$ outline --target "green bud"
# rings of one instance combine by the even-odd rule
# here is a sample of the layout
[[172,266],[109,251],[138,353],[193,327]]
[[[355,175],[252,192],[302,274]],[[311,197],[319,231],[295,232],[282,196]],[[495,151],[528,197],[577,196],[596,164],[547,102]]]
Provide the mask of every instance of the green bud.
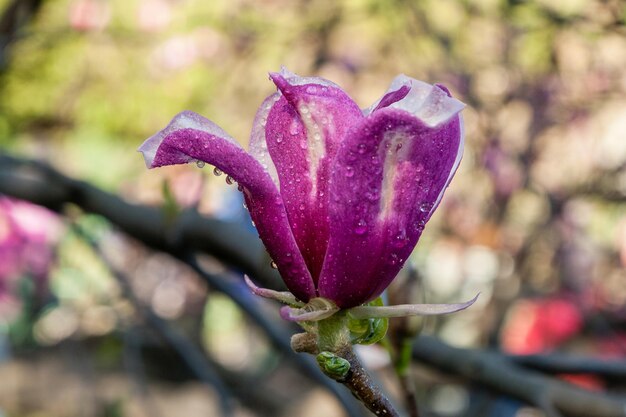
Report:
[[[352,344],[357,344],[368,345],[373,344],[381,340],[385,335],[387,331],[389,322],[388,318],[375,318],[357,319],[349,318],[348,323],[348,327],[351,333]],[[379,297],[366,305],[370,306],[384,306],[382,299]]]
[[331,352],[325,351],[317,355],[316,359],[320,367],[325,374],[330,377],[336,380],[341,380],[346,377],[350,369],[351,365],[347,360],[336,355]]

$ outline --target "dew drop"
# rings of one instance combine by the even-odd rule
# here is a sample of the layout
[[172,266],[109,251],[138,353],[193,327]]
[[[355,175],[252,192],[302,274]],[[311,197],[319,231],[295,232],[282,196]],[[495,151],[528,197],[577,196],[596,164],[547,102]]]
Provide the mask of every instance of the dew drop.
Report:
[[354,230],[354,232],[358,235],[362,235],[366,233],[367,229],[367,224],[364,219],[361,219],[357,224],[357,225]]
[[213,171],[214,175],[217,176],[221,176],[223,173],[219,168],[215,167]]
[[283,140],[283,135],[280,133],[278,133],[276,137],[276,141],[277,143],[281,143]]
[[201,169],[205,166],[205,162],[200,160],[199,160],[197,161],[196,162],[196,166]]
[[274,263],[273,259],[270,264],[271,268],[274,269],[278,269],[278,267],[276,263],[275,261]]
[[345,176],[349,178],[353,177],[354,175],[354,169],[352,167],[348,166],[346,169]]
[[425,213],[429,211],[432,207],[432,204],[428,202],[423,202],[420,206],[419,208],[421,212]]
[[300,145],[301,149],[305,150],[309,148],[308,147],[306,139],[304,139],[300,141]]
[[297,123],[295,122],[293,122],[290,127],[290,129],[289,131],[292,136],[294,136],[298,134],[299,132],[299,127]]
[[365,153],[365,149],[366,147],[364,143],[362,143],[358,145],[358,152],[359,154],[363,154]]
[[301,106],[299,107],[300,113],[304,114],[307,114],[309,111],[307,107],[305,106]]
[[399,249],[407,245],[407,238],[405,230],[400,230],[396,235],[392,243],[394,247]]
[[414,226],[413,224],[414,229],[417,233],[421,233],[424,229],[425,227],[425,222],[424,220],[420,220],[420,221],[414,223]]
[[242,205],[244,209],[248,209],[248,207],[246,203],[246,201],[245,203],[244,201]]
[[225,180],[226,184],[231,185],[235,183],[235,180],[229,175],[227,175]]

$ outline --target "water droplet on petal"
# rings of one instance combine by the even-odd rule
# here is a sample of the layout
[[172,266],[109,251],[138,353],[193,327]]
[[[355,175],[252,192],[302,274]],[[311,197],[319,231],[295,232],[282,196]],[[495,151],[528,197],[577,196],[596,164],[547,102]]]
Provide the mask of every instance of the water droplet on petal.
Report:
[[271,268],[274,269],[278,269],[278,267],[276,263],[275,261],[274,263],[273,259],[270,264]]
[[420,211],[424,213],[428,212],[432,208],[432,204],[428,202],[423,202],[420,206]]
[[366,147],[364,143],[362,143],[358,145],[358,150],[359,154],[364,154],[366,149],[365,149]]
[[280,133],[278,133],[276,137],[276,141],[277,143],[281,143],[283,140],[283,135]]
[[355,227],[354,232],[358,235],[362,235],[366,233],[367,229],[367,224],[364,219],[361,219],[357,224],[356,229]]
[[425,222],[424,220],[420,220],[420,221],[414,223],[413,227],[416,232],[419,233],[423,232],[423,231],[425,227]]
[[349,178],[354,176],[354,169],[352,167],[348,166],[346,169],[345,176]]
[[199,160],[197,161],[196,162],[196,166],[201,169],[205,166],[205,162],[200,160]]
[[244,203],[243,201],[243,205],[242,203],[244,209],[248,209],[248,207],[245,201]]
[[230,175],[227,175],[225,180],[226,184],[231,185],[236,182],[234,180]]
[[399,249],[407,245],[407,239],[406,232],[403,228],[402,230],[398,231],[392,243],[394,247],[398,248]]
[[217,176],[221,176],[223,172],[218,168],[216,166],[213,171],[214,175]]

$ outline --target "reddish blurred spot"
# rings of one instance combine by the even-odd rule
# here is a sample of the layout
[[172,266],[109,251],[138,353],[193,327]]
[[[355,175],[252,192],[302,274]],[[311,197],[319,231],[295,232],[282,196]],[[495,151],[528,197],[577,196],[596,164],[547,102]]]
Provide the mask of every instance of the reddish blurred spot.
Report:
[[501,334],[501,343],[504,351],[516,354],[528,354],[537,353],[553,349],[573,336],[582,328],[583,320],[581,313],[574,303],[562,298],[553,298],[540,300],[521,300],[515,303],[509,312]]
[[604,381],[597,376],[590,374],[559,374],[558,377],[570,383],[578,386],[582,388],[594,391],[603,391],[605,387]]

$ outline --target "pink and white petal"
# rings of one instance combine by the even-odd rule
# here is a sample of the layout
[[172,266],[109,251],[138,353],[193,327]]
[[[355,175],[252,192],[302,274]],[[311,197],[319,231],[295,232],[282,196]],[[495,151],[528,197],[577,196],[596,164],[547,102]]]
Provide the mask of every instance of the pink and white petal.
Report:
[[267,118],[265,133],[268,149],[277,171],[280,182],[280,190],[284,200],[292,230],[315,282],[320,273],[328,242],[328,190],[330,167],[338,148],[348,129],[363,117],[359,108],[342,90],[331,83],[317,78],[303,78],[292,75],[288,78],[274,72],[271,76],[281,94],[280,99],[273,105]]
[[265,135],[267,119],[271,109],[275,103],[280,97],[280,93],[274,93],[265,99],[257,111],[252,127],[249,146],[249,153],[257,159],[266,170],[278,188],[280,188],[280,183],[276,169],[269,153]]
[[[426,124],[431,127],[437,126],[462,110],[464,106],[462,102],[452,97],[446,87],[437,84],[433,85],[400,74],[392,82],[386,94],[369,108],[365,111],[365,115],[385,107],[395,108],[404,110],[416,116]],[[409,91],[402,97],[397,93],[407,86],[411,87]]]
[[413,249],[458,164],[462,144],[460,116],[456,114],[434,128],[403,110],[387,107],[373,113],[348,134],[338,153],[332,174],[330,214],[330,242],[318,287],[319,296],[331,299],[343,308],[359,305],[376,297],[385,289],[397,274]]
[[350,314],[354,319],[377,318],[390,318],[397,317],[424,316],[441,315],[454,313],[468,308],[476,302],[480,294],[477,294],[474,298],[466,302],[461,303],[441,304],[408,304],[389,306],[361,306],[350,309]]
[[186,111],[177,115],[167,127],[147,140],[139,149],[144,155],[147,166],[151,168],[169,165],[186,163],[192,161],[202,161],[214,165],[229,175],[243,187],[252,219],[256,223],[259,234],[288,288],[299,299],[306,302],[317,293],[313,282],[291,231],[282,199],[274,183],[267,172],[257,160],[249,154],[219,127],[207,119],[193,112]]

